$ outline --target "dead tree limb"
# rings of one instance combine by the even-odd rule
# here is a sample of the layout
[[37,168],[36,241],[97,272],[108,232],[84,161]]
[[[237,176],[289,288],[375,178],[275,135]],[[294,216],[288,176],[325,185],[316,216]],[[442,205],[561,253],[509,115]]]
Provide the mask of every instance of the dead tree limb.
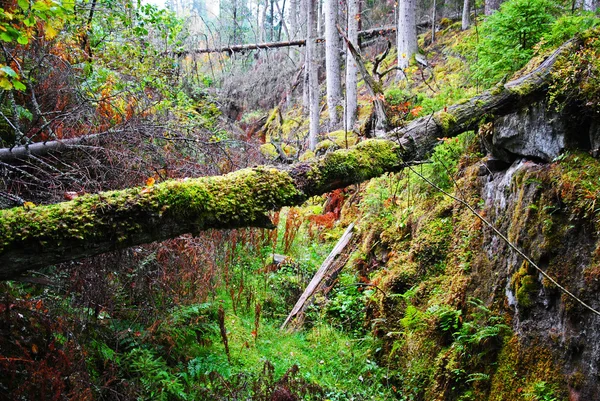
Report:
[[354,223],[351,223],[347,228],[334,247],[315,274],[282,325],[280,329],[283,330],[287,325],[293,321],[302,322],[302,316],[303,312],[320,285],[328,274],[335,260],[344,249],[349,242],[352,236],[352,231],[354,227]]
[[[365,83],[371,95],[374,108],[373,110],[374,116],[374,133],[376,137],[383,137],[386,131],[389,127],[388,118],[385,110],[383,88],[382,83],[375,80],[371,74],[367,71],[364,59],[360,53],[349,40],[338,24],[337,29],[345,42],[347,47],[354,59]],[[377,61],[374,68],[376,70],[383,57],[381,60]],[[385,53],[389,52],[389,41],[388,43],[388,47]]]
[[[170,52],[167,54],[172,54],[178,57],[194,54],[215,53],[229,53],[244,52],[261,49],[271,49],[285,47],[302,46],[306,45],[306,39],[299,39],[299,40],[276,42],[269,42],[239,45],[233,45],[213,48],[195,49],[187,51],[175,52]],[[370,39],[374,37],[381,36],[395,32],[396,27],[392,26],[386,26],[367,30],[359,32],[359,39]],[[318,44],[325,42],[325,38],[316,38]]]
[[[467,130],[475,128],[484,117],[489,119],[506,115],[517,110],[534,99],[543,97],[548,89],[548,78],[558,58],[574,48],[576,42],[572,40],[567,42],[560,47],[535,69],[522,77],[495,88],[456,105],[448,107],[444,110],[410,122],[407,126],[388,131],[385,136],[394,140],[399,140],[408,150],[419,151],[419,156],[410,160],[421,160],[426,153],[437,142],[436,138],[454,136]],[[15,160],[28,158],[30,154],[40,156],[58,150],[65,150],[92,142],[106,133],[58,141],[50,141],[43,143],[34,143],[27,146],[18,146],[0,149],[0,162],[9,162]],[[365,74],[373,79],[371,84],[377,86],[377,82],[368,73],[365,67]]]

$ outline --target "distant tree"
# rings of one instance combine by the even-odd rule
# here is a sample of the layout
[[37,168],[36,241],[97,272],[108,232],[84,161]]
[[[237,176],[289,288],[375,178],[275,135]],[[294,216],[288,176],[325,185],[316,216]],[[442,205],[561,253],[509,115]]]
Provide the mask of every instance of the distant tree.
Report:
[[416,20],[416,0],[399,0],[398,7],[397,47],[398,53],[398,67],[401,69],[405,69],[409,64],[410,58],[418,51]]
[[326,8],[325,13],[326,64],[327,101],[330,124],[333,127],[339,124],[342,102],[341,79],[341,39],[337,28],[338,4],[337,0],[326,0],[325,4]]
[[310,151],[316,148],[319,129],[319,101],[318,70],[318,61],[316,55],[316,43],[317,31],[316,18],[317,0],[307,0],[308,9],[307,14],[306,69],[307,70],[309,103],[309,138],[308,143]]
[[[346,119],[346,127],[351,130],[356,120],[357,104],[357,74],[358,70],[354,58],[347,48],[346,53],[346,109],[345,113]],[[360,17],[359,10],[359,0],[347,0],[347,20],[348,40],[358,49],[358,29]]]
[[462,14],[462,30],[465,30],[469,28],[470,24],[470,4],[469,0],[464,0]]
[[484,9],[485,15],[491,15],[491,14],[499,9],[504,0],[485,0],[485,5]]
[[583,9],[586,11],[596,11],[596,10],[598,7],[598,0],[583,0]]

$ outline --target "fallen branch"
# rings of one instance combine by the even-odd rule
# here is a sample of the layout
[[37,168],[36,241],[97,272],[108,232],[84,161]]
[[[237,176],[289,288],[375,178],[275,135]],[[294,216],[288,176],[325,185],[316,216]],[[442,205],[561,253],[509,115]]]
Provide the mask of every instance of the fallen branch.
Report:
[[335,246],[313,277],[301,296],[298,300],[290,313],[280,328],[282,331],[287,325],[293,321],[302,321],[301,316],[308,303],[324,279],[328,274],[332,266],[334,261],[343,250],[349,242],[352,236],[352,231],[354,227],[354,223],[351,223],[340,238]]
[[[239,45],[232,45],[212,48],[196,49],[177,52],[168,52],[164,54],[173,54],[178,57],[186,56],[192,54],[217,53],[229,53],[244,52],[261,49],[271,49],[285,47],[302,46],[306,45],[306,39],[299,39],[299,40],[276,42],[269,42]],[[361,31],[359,33],[359,39],[367,39],[392,33],[396,31],[396,26],[387,26]],[[325,43],[325,38],[321,37],[316,39],[317,43]]]

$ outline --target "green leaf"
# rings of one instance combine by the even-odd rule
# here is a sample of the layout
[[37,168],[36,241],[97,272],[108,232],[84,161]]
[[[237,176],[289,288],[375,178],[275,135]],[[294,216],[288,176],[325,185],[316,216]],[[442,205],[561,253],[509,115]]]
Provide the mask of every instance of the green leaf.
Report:
[[5,73],[9,76],[13,78],[17,78],[18,76],[18,74],[9,66],[6,65],[2,67],[1,66],[0,71],[1,71]]
[[12,41],[12,37],[6,32],[2,32],[1,34],[0,32],[0,40],[4,41],[5,42],[10,42]]
[[29,1],[27,0],[18,0],[17,2],[20,8],[25,11],[28,10],[29,6]]
[[[14,88],[21,91],[25,91],[26,89],[26,87],[22,82],[15,80],[12,81]],[[23,116],[29,120],[30,121],[32,121],[32,115],[28,110],[24,109]]]
[[32,27],[35,23],[35,18],[31,15],[23,21],[26,26],[28,27]]
[[26,36],[22,36],[22,35],[18,37],[17,40],[18,43],[24,45],[28,44],[29,40]]
[[32,8],[33,10],[42,11],[42,12],[45,11],[49,10],[49,6],[43,1],[36,1]]

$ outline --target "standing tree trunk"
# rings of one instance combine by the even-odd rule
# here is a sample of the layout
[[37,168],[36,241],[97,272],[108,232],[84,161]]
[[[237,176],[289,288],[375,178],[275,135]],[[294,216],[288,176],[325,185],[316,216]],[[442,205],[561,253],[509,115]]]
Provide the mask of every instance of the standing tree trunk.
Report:
[[397,50],[398,48],[398,67],[403,70],[408,67],[410,59],[418,50],[417,40],[416,17],[416,0],[399,0],[398,7]]
[[583,9],[586,11],[597,11],[595,10],[599,7],[598,6],[597,0],[583,0]]
[[436,10],[437,4],[436,0],[433,0],[432,14],[431,31],[431,43],[433,44],[435,40],[436,20]]
[[265,42],[267,37],[266,32],[266,21],[268,2],[270,0],[265,0],[264,9],[262,9],[262,14],[260,14],[261,9],[260,7],[260,3],[259,3],[260,25],[258,28],[259,30],[259,41],[261,42]]
[[[354,58],[347,47],[346,54],[346,109],[345,113],[346,121],[346,129],[351,130],[356,122],[357,102],[357,66]],[[354,47],[358,49],[358,28],[360,16],[359,11],[359,0],[347,0],[347,24],[348,38]]]
[[485,4],[484,11],[486,16],[490,15],[494,12],[498,10],[503,1],[504,0],[485,0]]
[[339,125],[342,102],[341,79],[341,43],[339,34],[336,27],[338,10],[337,4],[337,0],[326,0],[325,27],[326,51],[326,72],[327,94],[327,101],[330,125],[332,127]]
[[308,35],[307,42],[307,60],[308,82],[309,106],[309,149],[314,151],[316,147],[319,128],[319,102],[318,67],[316,53],[316,39],[317,35],[316,24],[316,16],[317,0],[308,0],[307,25],[307,31]]
[[462,19],[462,30],[465,30],[469,28],[470,24],[470,5],[469,0],[464,0],[463,6]]
[[270,12],[269,10],[270,16],[270,41],[274,41],[275,35],[275,23],[274,16],[275,18],[274,7],[274,2],[277,0],[270,0]]
[[298,14],[299,8],[298,6],[299,0],[290,0],[289,15],[289,36],[290,34],[289,40],[295,40],[298,36]]

